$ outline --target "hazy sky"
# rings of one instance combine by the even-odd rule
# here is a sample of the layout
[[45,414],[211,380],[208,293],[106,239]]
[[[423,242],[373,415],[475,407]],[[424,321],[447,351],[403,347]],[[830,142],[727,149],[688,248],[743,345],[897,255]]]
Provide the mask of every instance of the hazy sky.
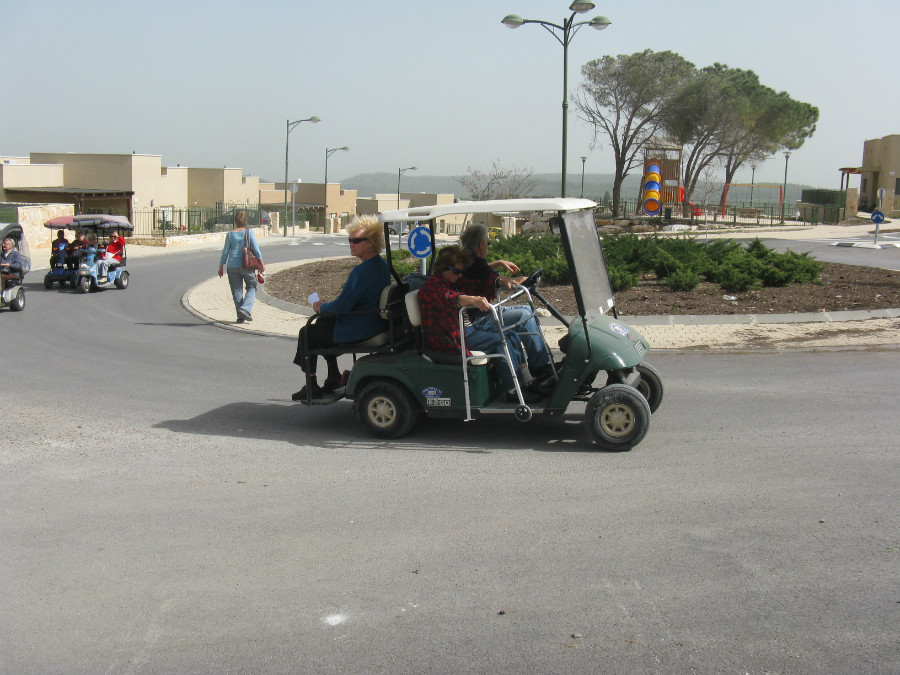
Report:
[[[569,0],[278,0],[196,2],[191,0],[3,0],[3,103],[0,107],[0,155],[27,156],[29,152],[158,153],[164,165],[241,167],[247,175],[283,180],[286,121],[319,116],[320,124],[301,123],[290,135],[290,178],[322,182],[326,147],[351,146],[329,159],[329,180],[416,165],[419,175],[461,175],[471,168],[488,169],[493,161],[546,174],[560,171],[563,49],[540,25],[525,25],[513,31],[500,24],[506,13],[561,23],[568,15]],[[569,47],[569,92],[581,84],[581,65],[606,54],[673,50],[700,67],[717,62],[757,72],[762,83],[820,108],[817,133],[790,157],[788,180],[820,187],[839,188],[839,167],[861,164],[863,141],[899,132],[900,90],[891,35],[900,23],[898,0],[861,0],[851,3],[828,0],[686,0],[679,3],[604,0],[584,19],[601,13],[613,22],[604,32],[583,27]],[[569,175],[580,174],[583,154],[587,173],[612,173],[612,154],[604,142],[591,149],[591,133],[571,105],[569,121]],[[784,179],[784,157],[779,155],[758,168],[755,181],[779,183]],[[750,178],[749,166],[737,180]]]

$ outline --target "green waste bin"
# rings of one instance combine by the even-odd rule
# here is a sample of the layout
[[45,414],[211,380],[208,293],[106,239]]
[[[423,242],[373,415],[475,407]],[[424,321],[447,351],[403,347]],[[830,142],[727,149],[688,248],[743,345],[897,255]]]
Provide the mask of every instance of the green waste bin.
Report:
[[667,206],[664,210],[664,218],[666,221],[670,221],[672,217],[672,208]]

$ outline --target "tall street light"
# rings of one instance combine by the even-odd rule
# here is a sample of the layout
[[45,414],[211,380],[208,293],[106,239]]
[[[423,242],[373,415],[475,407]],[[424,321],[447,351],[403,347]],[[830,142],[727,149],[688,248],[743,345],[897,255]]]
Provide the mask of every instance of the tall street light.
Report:
[[344,147],[332,148],[326,148],[325,155],[324,198],[323,196],[323,232],[324,234],[326,229],[325,222],[328,216],[327,200],[328,196],[328,187],[327,189],[328,182],[327,178],[328,170],[328,158],[338,151],[349,151],[349,146],[342,146]]
[[780,224],[785,224],[784,216],[785,218],[785,203],[787,196],[786,192],[788,169],[788,161],[792,151],[784,151],[785,161],[785,166],[784,183],[782,199],[781,217]]
[[567,138],[568,87],[567,80],[568,46],[581,26],[588,25],[597,30],[602,30],[608,27],[612,22],[604,16],[597,16],[588,21],[575,22],[576,15],[585,13],[593,10],[595,6],[593,2],[583,2],[576,0],[568,7],[573,13],[561,25],[546,21],[526,19],[514,14],[507,15],[501,22],[512,30],[524,24],[529,23],[539,24],[552,34],[557,41],[563,46],[563,91],[562,114],[562,143],[561,196],[566,197]]
[[754,160],[751,164],[752,172],[751,182],[750,205],[751,210],[753,206],[753,200],[755,181],[755,172],[758,166],[758,162]]
[[[283,235],[287,237],[287,220],[286,215],[288,183],[288,169],[289,147],[289,134],[296,126],[304,122],[318,123],[321,119],[313,115],[313,117],[308,118],[291,122],[289,119],[287,120],[286,131],[285,165],[284,184],[284,222]],[[293,194],[292,199],[293,202]]]
[[581,189],[581,198],[585,197],[584,196],[584,184],[585,168],[585,164],[587,157],[585,156],[581,156],[582,166]]
[[400,179],[403,173],[409,170],[417,170],[417,167],[411,166],[412,167],[403,168],[398,170],[397,206],[398,211],[400,208]]

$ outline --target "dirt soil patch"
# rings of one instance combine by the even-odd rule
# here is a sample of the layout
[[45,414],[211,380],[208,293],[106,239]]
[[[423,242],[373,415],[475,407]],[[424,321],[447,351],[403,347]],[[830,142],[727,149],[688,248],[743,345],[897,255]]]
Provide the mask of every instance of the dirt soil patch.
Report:
[[[728,294],[715,284],[703,283],[696,290],[688,292],[673,292],[654,278],[645,278],[633,289],[616,294],[615,301],[618,313],[629,316],[674,315],[779,314],[900,308],[900,272],[867,267],[822,262],[822,284],[796,284],[779,288],[764,288],[743,293]],[[273,297],[302,306],[308,306],[307,298],[314,290],[326,301],[337,296],[351,268],[359,262],[353,258],[303,264],[268,277],[265,290]],[[538,290],[560,311],[567,316],[578,314],[572,287],[541,285]]]

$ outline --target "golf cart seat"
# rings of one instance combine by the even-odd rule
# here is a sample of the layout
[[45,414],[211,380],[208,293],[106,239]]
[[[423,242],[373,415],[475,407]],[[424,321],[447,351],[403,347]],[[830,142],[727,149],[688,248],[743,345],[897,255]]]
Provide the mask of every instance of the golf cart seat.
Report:
[[[411,326],[418,334],[417,342],[420,353],[425,359],[435,363],[454,365],[462,365],[463,360],[461,348],[457,347],[459,351],[452,353],[439,352],[426,347],[422,334],[420,305],[418,299],[418,290],[406,292],[405,301],[408,319]],[[478,358],[469,361],[469,365],[483,366],[488,363],[488,358]],[[471,351],[471,355],[481,357],[485,356],[483,352]]]
[[[329,347],[309,348],[309,355],[367,354],[393,351],[405,345],[408,341],[408,337],[405,327],[403,298],[407,290],[405,284],[392,284],[385,287],[381,292],[378,310],[369,310],[350,312],[350,314],[370,314],[377,311],[387,324],[387,328],[376,335],[363,341],[347,343],[340,343]],[[309,320],[315,322],[318,314]]]

